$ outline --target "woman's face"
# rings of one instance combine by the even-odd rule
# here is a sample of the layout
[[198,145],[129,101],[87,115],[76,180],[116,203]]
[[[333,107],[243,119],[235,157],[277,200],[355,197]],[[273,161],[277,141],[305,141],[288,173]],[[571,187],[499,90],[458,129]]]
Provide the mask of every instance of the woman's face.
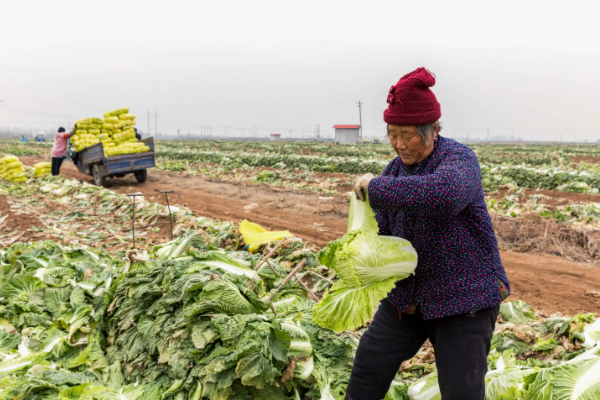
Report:
[[428,145],[425,145],[421,136],[417,131],[415,126],[408,126],[392,125],[388,125],[389,133],[389,139],[392,146],[395,151],[405,165],[414,165],[424,160],[433,151],[434,142],[437,137],[438,128],[434,126],[434,134],[432,139]]

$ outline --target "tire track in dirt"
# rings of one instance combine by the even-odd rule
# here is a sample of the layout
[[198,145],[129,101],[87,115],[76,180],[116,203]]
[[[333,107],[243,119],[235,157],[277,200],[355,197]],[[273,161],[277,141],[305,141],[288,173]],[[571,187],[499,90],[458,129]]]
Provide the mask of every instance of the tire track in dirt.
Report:
[[[142,192],[153,200],[164,204],[164,199],[156,194],[155,189],[171,189],[181,193],[182,203],[199,215],[221,220],[236,222],[246,219],[260,224],[269,230],[289,230],[294,234],[321,247],[345,234],[347,225],[348,199],[341,195],[328,195],[326,202],[318,194],[281,189],[259,184],[216,181],[197,176],[184,176],[166,171],[150,170],[147,183],[138,184],[133,176],[108,181],[107,188],[122,193]],[[600,268],[559,257],[506,251],[501,251],[502,260],[512,285],[513,294],[509,299],[520,299],[529,303],[537,310],[548,315],[558,312],[568,315],[584,312],[600,312]],[[91,183],[91,177],[79,173],[71,163],[66,163],[61,170],[63,176]],[[21,157],[24,163],[30,165],[43,160],[40,156]]]

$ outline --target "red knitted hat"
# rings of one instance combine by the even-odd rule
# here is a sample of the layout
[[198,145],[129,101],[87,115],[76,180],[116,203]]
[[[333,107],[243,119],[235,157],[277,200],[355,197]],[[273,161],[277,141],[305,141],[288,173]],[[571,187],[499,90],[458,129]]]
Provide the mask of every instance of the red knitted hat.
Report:
[[384,121],[389,124],[396,125],[421,125],[431,123],[438,121],[441,116],[441,109],[435,95],[429,88],[435,85],[435,76],[424,68],[419,68],[414,71],[403,76],[396,85],[391,87],[387,99],[388,107],[384,112]]

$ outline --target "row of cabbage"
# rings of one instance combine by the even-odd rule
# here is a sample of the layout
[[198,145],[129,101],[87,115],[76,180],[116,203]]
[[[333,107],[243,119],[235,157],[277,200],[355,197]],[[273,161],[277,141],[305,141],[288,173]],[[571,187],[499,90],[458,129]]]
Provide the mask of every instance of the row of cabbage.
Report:
[[[241,152],[200,151],[189,149],[167,150],[159,148],[156,153],[160,158],[173,159],[202,163],[215,163],[234,168],[242,165],[279,168],[300,169],[325,172],[339,172],[353,174],[367,173],[380,174],[388,163],[384,160],[363,159],[356,157],[328,157],[299,155],[265,154]],[[594,194],[600,190],[600,171],[565,169],[556,167],[548,168],[535,168],[523,166],[490,165],[482,164],[481,169],[483,185],[486,191],[493,191],[504,185],[511,184],[522,187]]]
[[326,172],[340,172],[354,174],[370,172],[379,175],[388,162],[381,160],[365,159],[354,157],[329,157],[286,154],[266,154],[242,152],[201,151],[190,149],[172,149],[166,150],[159,147],[154,153],[159,157],[172,160],[184,160],[201,163],[216,163],[233,168],[245,165],[278,168],[285,168]]
[[[163,140],[159,144],[166,149],[190,149],[203,151],[216,150],[222,152],[254,152],[262,154],[279,154],[286,155],[290,154],[319,155],[326,157],[359,157],[369,159],[375,159],[388,160],[396,155],[388,144],[371,145],[367,144],[353,145],[335,145],[331,143],[315,142],[246,142],[224,141],[195,141]],[[521,165],[542,167],[543,166],[560,166],[565,167],[573,163],[577,156],[600,156],[600,147],[592,146],[554,146],[540,145],[536,146],[476,145],[469,145],[478,156],[481,163],[488,164]]]
[[340,157],[355,157],[359,155],[364,158],[379,158],[384,159],[389,158],[394,154],[392,149],[387,145],[360,144],[336,145],[330,142],[298,142],[292,141],[288,142],[246,141],[242,142],[236,141],[211,141],[197,140],[193,141],[185,140],[160,140],[160,146],[166,149],[190,149],[202,151],[217,150],[223,152],[235,152],[241,150],[245,152],[257,152],[263,154],[280,154],[284,155],[304,153],[310,153],[306,155],[319,155],[327,157],[331,156]]
[[523,166],[482,165],[481,170],[483,187],[485,191],[493,191],[504,185],[512,185],[520,187],[582,193],[597,194],[600,189],[600,171],[594,170],[567,169],[557,168],[535,168]]
[[533,144],[524,145],[514,144],[474,144],[469,146],[475,150],[492,151],[507,154],[513,153],[525,155],[534,155],[543,152],[549,152],[564,156],[600,156],[600,145],[596,144],[577,145],[573,144],[557,145]]
[[[254,152],[284,154],[297,154],[301,152],[307,152],[313,155],[352,157],[359,155],[366,158],[373,158],[388,159],[395,154],[387,143],[382,144],[336,145],[330,142],[283,142],[247,141],[239,142],[235,141],[173,140],[161,140],[160,144],[166,148],[176,149],[185,148],[197,150],[216,150],[224,152],[234,152],[242,149],[246,152]],[[577,145],[554,146],[540,145],[523,146],[519,145],[470,145],[483,163],[498,163],[521,164],[533,166],[567,165],[579,156],[600,156],[600,146],[590,145],[585,146]]]

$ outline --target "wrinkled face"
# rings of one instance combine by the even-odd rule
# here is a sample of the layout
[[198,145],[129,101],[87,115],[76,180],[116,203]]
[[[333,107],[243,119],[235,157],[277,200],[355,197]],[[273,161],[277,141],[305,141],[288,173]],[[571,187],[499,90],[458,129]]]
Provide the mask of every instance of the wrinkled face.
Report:
[[406,165],[415,165],[422,161],[432,152],[435,138],[437,137],[437,127],[434,128],[434,134],[428,145],[425,145],[421,136],[417,131],[415,126],[408,126],[392,125],[388,125],[390,142],[397,155],[401,157],[402,162]]

